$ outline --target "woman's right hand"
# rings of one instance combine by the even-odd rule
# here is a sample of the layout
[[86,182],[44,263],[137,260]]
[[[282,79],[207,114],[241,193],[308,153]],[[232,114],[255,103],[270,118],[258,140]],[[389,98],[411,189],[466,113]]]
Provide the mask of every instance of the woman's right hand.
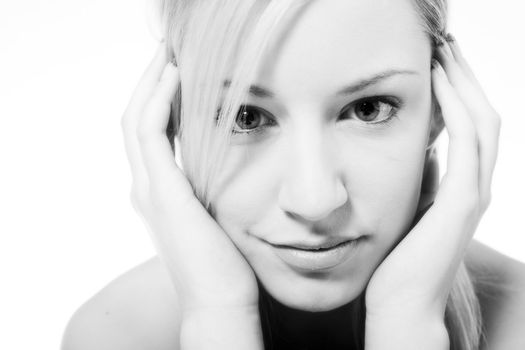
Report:
[[232,241],[196,198],[189,182],[183,172],[177,165],[166,132],[172,100],[180,83],[179,70],[168,59],[165,44],[161,43],[156,55],[139,82],[121,120],[127,154],[132,172],[133,182],[131,193],[131,200],[135,209],[143,219],[150,232],[157,251],[167,267],[175,286],[183,313],[213,309],[256,309],[258,305],[258,290],[255,275],[251,267]]

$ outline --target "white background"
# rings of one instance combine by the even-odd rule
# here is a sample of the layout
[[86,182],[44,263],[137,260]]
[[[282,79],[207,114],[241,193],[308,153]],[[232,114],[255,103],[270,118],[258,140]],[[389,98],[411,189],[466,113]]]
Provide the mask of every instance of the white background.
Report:
[[[157,46],[155,30],[149,27],[145,10],[147,0],[44,0],[0,2],[0,270],[0,349],[58,349],[65,324],[78,306],[117,276],[154,254],[154,249],[140,219],[136,216],[129,201],[130,175],[121,136],[120,117],[142,72],[151,59]],[[524,107],[525,55],[523,10],[520,1],[510,0],[491,1],[461,0],[451,4],[450,30],[458,40],[491,101],[503,118],[499,157],[493,184],[493,201],[474,236],[479,240],[514,258],[525,261],[524,215],[525,173],[525,118]],[[446,135],[441,138],[442,172],[445,168]]]

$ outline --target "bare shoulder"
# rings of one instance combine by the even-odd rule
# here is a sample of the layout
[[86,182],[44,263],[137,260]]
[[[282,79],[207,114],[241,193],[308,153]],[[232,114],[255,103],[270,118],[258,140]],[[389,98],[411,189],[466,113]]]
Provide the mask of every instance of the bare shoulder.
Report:
[[84,303],[72,316],[66,328],[62,343],[62,350],[117,350],[121,349],[134,350],[153,349],[157,350],[168,349],[177,349],[179,343],[178,334],[180,325],[179,308],[176,292],[171,282],[167,271],[158,257],[153,257],[121,275]]
[[525,264],[506,255],[474,239],[466,251],[465,263],[473,279],[482,312],[484,331],[488,349],[503,349],[507,350],[520,349],[525,349],[525,337],[523,337],[523,329],[525,329]]

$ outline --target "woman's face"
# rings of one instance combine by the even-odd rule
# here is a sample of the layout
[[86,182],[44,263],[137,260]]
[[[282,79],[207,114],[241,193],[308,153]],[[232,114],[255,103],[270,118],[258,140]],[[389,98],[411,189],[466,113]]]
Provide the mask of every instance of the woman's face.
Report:
[[[363,291],[376,268],[408,229],[417,209],[432,111],[430,72],[431,45],[409,0],[333,0],[313,2],[297,15],[276,39],[265,57],[254,84],[270,92],[264,95],[259,88],[244,104],[249,106],[245,118],[238,118],[233,136],[212,204],[216,219],[248,261],[267,291],[280,302],[293,308],[315,311],[330,310],[353,300]],[[334,237],[360,238],[354,251],[344,259],[317,259],[318,253],[312,253],[314,262],[291,261],[278,254],[281,250],[271,244],[320,243]]]

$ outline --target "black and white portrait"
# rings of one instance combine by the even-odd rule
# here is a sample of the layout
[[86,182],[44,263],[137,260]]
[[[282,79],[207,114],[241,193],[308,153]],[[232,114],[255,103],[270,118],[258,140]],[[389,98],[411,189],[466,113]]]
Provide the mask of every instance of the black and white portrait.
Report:
[[525,349],[525,225],[523,221],[525,126],[522,108],[525,52],[522,7],[518,1],[430,0],[136,0],[132,1],[29,1],[0,5],[2,47],[0,92],[2,175],[0,194],[2,241],[0,245],[4,281],[0,307],[3,321],[1,349],[122,350],[182,349],[285,350],[347,349],[512,350]]

